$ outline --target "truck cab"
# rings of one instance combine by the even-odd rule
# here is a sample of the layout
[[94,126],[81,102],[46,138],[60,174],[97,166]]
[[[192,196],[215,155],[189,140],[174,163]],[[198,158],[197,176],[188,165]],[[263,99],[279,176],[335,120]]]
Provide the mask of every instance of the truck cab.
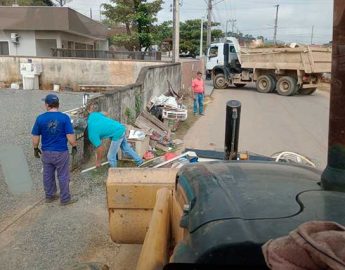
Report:
[[229,61],[233,61],[241,59],[240,58],[240,46],[237,39],[228,37],[223,41],[225,42],[216,43],[212,43],[210,46],[207,51],[206,68],[206,77],[207,79],[211,79],[212,75],[212,70],[217,66],[223,66],[224,64],[224,43],[228,43],[229,45]]

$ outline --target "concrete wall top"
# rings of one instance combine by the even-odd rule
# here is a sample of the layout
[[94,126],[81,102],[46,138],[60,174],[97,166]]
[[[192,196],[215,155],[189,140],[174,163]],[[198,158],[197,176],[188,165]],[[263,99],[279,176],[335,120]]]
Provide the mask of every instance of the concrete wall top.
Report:
[[116,60],[68,58],[21,57],[5,56],[0,58],[0,81],[7,83],[17,82],[22,80],[19,69],[20,63],[29,61],[27,60],[32,58],[32,62],[42,64],[42,73],[40,77],[40,81],[41,89],[52,90],[53,84],[59,84],[62,88],[66,87],[78,90],[80,85],[125,85],[135,83],[142,68],[149,65],[161,65],[163,62],[134,61],[126,60]]

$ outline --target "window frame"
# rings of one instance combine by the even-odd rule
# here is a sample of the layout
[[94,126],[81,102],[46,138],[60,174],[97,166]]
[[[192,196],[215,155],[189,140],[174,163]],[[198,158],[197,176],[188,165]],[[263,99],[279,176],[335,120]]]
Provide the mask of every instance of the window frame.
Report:
[[0,43],[3,42],[5,43],[6,41],[8,45],[8,55],[2,54],[0,54],[0,56],[10,56],[11,55],[10,44],[8,40],[1,40],[0,38]]

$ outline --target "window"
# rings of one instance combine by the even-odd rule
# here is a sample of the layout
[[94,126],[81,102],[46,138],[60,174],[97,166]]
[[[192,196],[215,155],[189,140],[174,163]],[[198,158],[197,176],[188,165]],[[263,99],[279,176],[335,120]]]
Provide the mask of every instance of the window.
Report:
[[7,41],[0,41],[0,55],[9,55],[9,45]]
[[218,55],[218,47],[216,46],[212,47],[211,47],[209,51],[209,57],[217,57]]
[[236,53],[236,51],[234,46],[230,46],[230,53]]

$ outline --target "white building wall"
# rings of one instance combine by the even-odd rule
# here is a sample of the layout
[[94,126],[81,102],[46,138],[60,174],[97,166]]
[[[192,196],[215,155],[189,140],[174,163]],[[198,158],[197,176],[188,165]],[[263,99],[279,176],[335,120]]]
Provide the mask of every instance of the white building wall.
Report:
[[57,48],[57,40],[55,39],[36,39],[36,56],[41,57],[51,57],[52,55],[52,48]]
[[[89,38],[84,37],[76,35],[74,35],[67,33],[61,33],[61,39],[64,41],[71,41],[79,43],[87,44],[92,45],[94,44],[94,40]],[[65,48],[67,48],[66,46]]]
[[[62,32],[52,31],[13,31],[8,30],[4,31],[0,31],[0,41],[8,41],[9,45],[9,54],[12,56],[51,56],[51,48],[60,48],[64,47],[66,50],[68,47],[67,42],[71,41],[75,43],[80,43],[84,44],[93,45],[96,43],[95,49],[100,50],[108,50],[109,48],[107,40],[98,40],[96,41],[90,38],[85,37]],[[11,33],[16,32],[19,36],[19,44],[16,45],[12,43],[11,38]]]
[[[36,49],[35,32],[33,31],[0,31],[0,40],[7,40],[9,43],[9,54],[13,56],[36,56]],[[11,33],[17,33],[19,36],[19,42],[16,46],[11,40]]]

